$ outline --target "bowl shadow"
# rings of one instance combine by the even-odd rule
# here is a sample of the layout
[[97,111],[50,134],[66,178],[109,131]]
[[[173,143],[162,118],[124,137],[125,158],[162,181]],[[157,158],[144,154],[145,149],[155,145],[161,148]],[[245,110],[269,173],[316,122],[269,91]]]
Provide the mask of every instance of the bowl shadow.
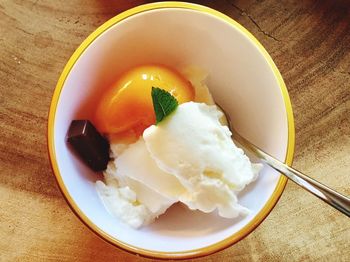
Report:
[[220,217],[217,213],[218,212],[204,213],[200,211],[191,210],[181,203],[176,203],[168,209],[166,213],[160,216],[155,222],[141,230],[157,232],[162,235],[177,237],[193,238],[195,236],[204,236],[214,232],[216,233],[222,231],[235,224],[236,224],[244,218],[242,216],[232,219],[228,219]]

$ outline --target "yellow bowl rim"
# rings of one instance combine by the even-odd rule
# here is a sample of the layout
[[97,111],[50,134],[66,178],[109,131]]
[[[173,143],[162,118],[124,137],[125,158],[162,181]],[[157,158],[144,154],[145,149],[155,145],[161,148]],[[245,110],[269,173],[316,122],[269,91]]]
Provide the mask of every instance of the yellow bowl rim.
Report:
[[244,227],[233,235],[217,243],[198,249],[179,252],[163,252],[139,248],[120,241],[112,237],[107,233],[99,228],[83,213],[70,195],[60,175],[54,148],[54,126],[56,111],[61,92],[65,82],[71,70],[79,58],[90,45],[97,38],[108,29],[123,20],[134,15],[144,12],[157,9],[178,8],[199,11],[213,16],[229,24],[241,32],[251,40],[255,45],[267,61],[273,72],[278,82],[284,100],[288,124],[288,138],[287,151],[285,159],[286,164],[291,165],[293,160],[295,139],[294,120],[292,108],[288,92],[282,77],[280,73],[269,54],[254,36],[246,29],[234,20],[218,11],[205,6],[190,3],[170,1],[172,2],[160,2],[141,5],[125,11],[112,18],[100,26],[83,41],[73,54],[67,63],[57,83],[52,99],[49,111],[48,124],[48,149],[51,166],[60,189],[65,199],[72,210],[83,223],[91,230],[107,242],[128,252],[151,258],[170,259],[182,259],[199,257],[208,255],[226,248],[241,240],[250,233],[266,218],[278,201],[284,189],[287,182],[287,177],[281,176],[273,193],[261,211]]

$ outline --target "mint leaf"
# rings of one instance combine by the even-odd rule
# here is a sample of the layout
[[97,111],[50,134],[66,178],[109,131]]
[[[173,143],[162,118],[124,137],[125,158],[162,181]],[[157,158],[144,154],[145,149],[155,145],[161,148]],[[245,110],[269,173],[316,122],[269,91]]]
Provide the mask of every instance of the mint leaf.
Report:
[[160,122],[176,109],[178,105],[178,102],[175,97],[174,97],[168,92],[164,90],[157,87],[152,87],[152,91],[151,92],[153,104],[154,109],[156,117],[156,125]]

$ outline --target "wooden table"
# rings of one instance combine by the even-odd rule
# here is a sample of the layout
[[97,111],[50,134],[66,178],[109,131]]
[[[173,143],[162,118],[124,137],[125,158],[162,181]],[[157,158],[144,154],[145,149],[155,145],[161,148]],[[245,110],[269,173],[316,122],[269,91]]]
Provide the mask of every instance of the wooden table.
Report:
[[[122,11],[147,1],[87,0],[57,1],[47,0],[0,0],[0,261],[143,261],[144,259],[119,250],[104,242],[83,225],[70,210],[57,187],[49,164],[46,141],[47,114],[55,84],[67,60],[80,43],[98,26]],[[350,195],[350,2],[333,0],[315,1],[279,1],[275,0],[257,1],[195,1],[213,7],[232,17],[253,33],[267,49],[282,73],[290,94],[295,116],[296,132],[296,145],[294,166],[346,195]],[[201,259],[205,261],[302,261],[306,260],[337,261],[350,261],[350,220],[303,190],[289,182],[278,204],[268,217],[253,233],[237,244],[223,251]]]

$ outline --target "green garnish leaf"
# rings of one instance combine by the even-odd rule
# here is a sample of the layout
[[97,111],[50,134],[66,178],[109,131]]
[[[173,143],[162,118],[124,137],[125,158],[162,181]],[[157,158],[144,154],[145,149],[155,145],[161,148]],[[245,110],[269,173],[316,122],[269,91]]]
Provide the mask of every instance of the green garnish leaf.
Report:
[[154,109],[156,117],[156,125],[160,122],[170,114],[177,108],[178,104],[178,102],[174,96],[173,96],[168,92],[160,88],[156,87],[152,87],[152,91],[151,92],[153,104]]

